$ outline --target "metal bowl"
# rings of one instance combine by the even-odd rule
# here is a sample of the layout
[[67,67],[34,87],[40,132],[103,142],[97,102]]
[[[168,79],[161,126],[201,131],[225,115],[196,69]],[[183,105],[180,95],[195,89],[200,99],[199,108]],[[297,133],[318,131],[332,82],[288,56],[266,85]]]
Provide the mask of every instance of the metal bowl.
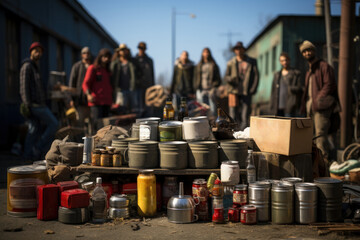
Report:
[[171,197],[168,203],[167,208],[167,214],[169,222],[176,223],[190,223],[195,221],[199,218],[198,217],[195,213],[195,203],[192,197],[188,195],[178,195]]
[[128,207],[124,208],[114,208],[110,207],[109,210],[109,217],[112,218],[129,218],[130,214],[129,212],[129,208]]
[[129,201],[128,197],[124,194],[115,194],[110,197],[109,203],[111,208],[124,208],[129,206]]

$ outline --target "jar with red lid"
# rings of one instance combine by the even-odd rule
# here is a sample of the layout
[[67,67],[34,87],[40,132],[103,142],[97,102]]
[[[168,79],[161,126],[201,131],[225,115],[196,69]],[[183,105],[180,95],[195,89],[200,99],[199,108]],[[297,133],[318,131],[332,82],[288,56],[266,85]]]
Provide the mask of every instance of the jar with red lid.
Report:
[[238,184],[240,185],[235,185],[235,187],[233,193],[233,204],[237,206],[242,206],[247,204],[248,190],[248,188],[246,184]]
[[257,223],[256,208],[255,206],[251,205],[245,205],[241,207],[240,216],[240,220],[242,224],[249,225],[253,225]]

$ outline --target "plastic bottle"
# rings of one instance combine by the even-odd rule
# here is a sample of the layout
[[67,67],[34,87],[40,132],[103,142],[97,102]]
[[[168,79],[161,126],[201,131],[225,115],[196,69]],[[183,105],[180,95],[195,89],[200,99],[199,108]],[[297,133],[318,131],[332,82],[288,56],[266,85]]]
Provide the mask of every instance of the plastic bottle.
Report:
[[175,115],[175,111],[173,107],[171,98],[167,98],[166,101],[166,103],[163,110],[163,121],[175,120],[174,119]]
[[107,213],[107,196],[102,186],[102,178],[97,176],[96,181],[96,186],[92,194],[91,200],[93,208],[93,217],[92,219],[94,223],[103,223],[106,221]]
[[256,180],[256,169],[254,163],[253,156],[253,152],[252,150],[248,150],[247,165],[246,169],[247,175],[247,182],[250,183],[254,183]]

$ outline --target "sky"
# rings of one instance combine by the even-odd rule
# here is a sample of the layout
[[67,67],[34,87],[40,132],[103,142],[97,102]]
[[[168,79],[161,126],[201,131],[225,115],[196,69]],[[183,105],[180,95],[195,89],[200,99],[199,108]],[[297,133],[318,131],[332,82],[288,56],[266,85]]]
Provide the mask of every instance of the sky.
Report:
[[[279,15],[315,15],[315,0],[183,0],[179,1],[169,0],[78,0],[108,33],[119,43],[125,43],[131,50],[133,57],[137,52],[137,44],[141,41],[147,42],[147,54],[154,60],[155,76],[157,81],[161,75],[165,82],[156,82],[168,85],[171,81],[173,68],[172,57],[172,13],[175,8],[176,32],[175,54],[178,58],[183,50],[189,51],[189,57],[195,64],[199,62],[203,48],[209,47],[215,60],[219,65],[222,77],[224,75],[227,61],[224,54],[229,45],[233,45],[238,41],[242,41],[246,48],[268,23]],[[331,15],[341,15],[341,0],[330,0]],[[191,14],[195,14],[195,18],[191,18]]]

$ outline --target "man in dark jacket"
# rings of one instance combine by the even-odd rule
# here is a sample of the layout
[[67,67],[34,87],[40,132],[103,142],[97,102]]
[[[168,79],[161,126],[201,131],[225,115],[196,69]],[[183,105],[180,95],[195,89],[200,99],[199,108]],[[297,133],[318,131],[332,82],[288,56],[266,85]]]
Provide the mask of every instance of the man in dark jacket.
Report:
[[[227,64],[227,67],[225,76],[225,80],[227,84],[227,88],[229,99],[229,109],[231,117],[238,121],[240,120],[240,127],[242,130],[249,126],[249,119],[251,112],[251,102],[252,96],[256,93],[259,81],[259,75],[257,66],[257,62],[255,59],[251,58],[245,54],[245,49],[242,42],[238,42],[233,48],[235,55]],[[239,112],[242,116],[238,117]]]
[[82,84],[88,67],[91,63],[91,55],[89,47],[84,47],[81,51],[81,60],[75,63],[72,68],[70,75],[69,82],[69,87],[75,89],[75,93],[73,97],[73,101],[70,104],[71,107],[76,107],[79,114],[79,124],[83,126],[85,118],[90,117],[90,110],[87,104],[87,100],[85,95],[82,90]]
[[309,69],[306,74],[305,79],[305,88],[302,100],[302,111],[314,120],[315,136],[315,142],[317,146],[322,152],[325,158],[329,159],[329,155],[330,147],[328,139],[329,128],[331,124],[330,117],[335,111],[339,111],[337,88],[334,73],[334,69],[324,61],[316,57],[316,47],[310,42],[306,40],[300,45],[300,51],[309,64]]
[[41,79],[39,68],[39,61],[42,55],[44,48],[39,42],[34,42],[30,47],[30,59],[24,59],[20,72],[20,93],[22,102],[26,109],[30,110],[30,115],[27,116],[29,125],[24,148],[24,158],[34,160],[41,160],[49,149],[54,137],[54,135],[58,127],[58,121],[46,105],[46,96],[42,80]]
[[299,70],[290,67],[290,57],[286,52],[281,53],[279,58],[282,69],[274,74],[272,86],[271,96],[270,103],[270,110],[273,115],[281,116],[294,117],[299,116],[300,110],[301,98],[303,91],[303,85],[301,81],[301,74]]

